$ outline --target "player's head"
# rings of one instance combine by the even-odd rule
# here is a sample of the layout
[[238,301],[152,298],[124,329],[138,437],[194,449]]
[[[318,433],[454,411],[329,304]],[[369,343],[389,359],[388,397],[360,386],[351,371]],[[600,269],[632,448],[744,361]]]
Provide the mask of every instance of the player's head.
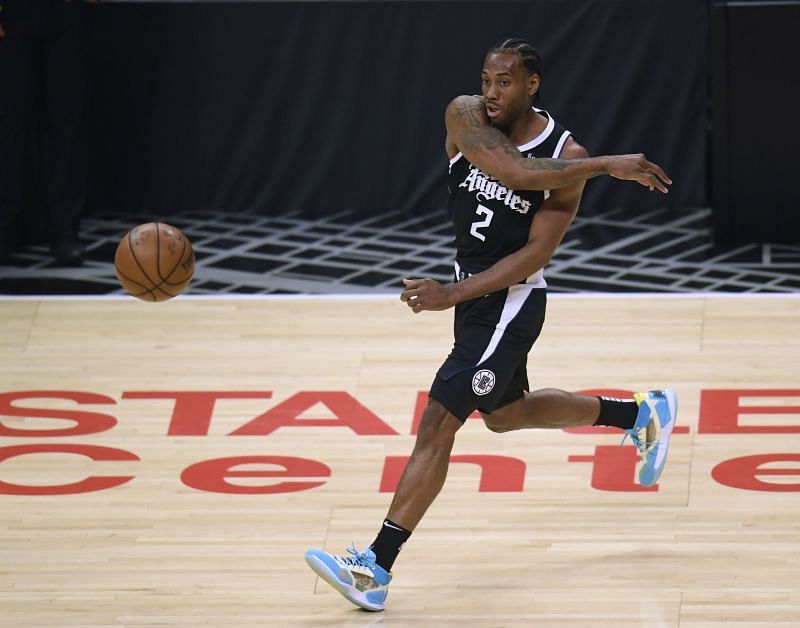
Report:
[[[532,103],[538,102],[542,78],[542,63],[540,55],[527,41],[517,38],[506,38],[498,42],[488,50],[484,63],[482,74],[482,93],[487,99],[487,110],[496,123],[511,116],[519,115],[521,111],[529,109]],[[498,108],[497,116],[492,116],[492,107],[488,104],[495,100]]]

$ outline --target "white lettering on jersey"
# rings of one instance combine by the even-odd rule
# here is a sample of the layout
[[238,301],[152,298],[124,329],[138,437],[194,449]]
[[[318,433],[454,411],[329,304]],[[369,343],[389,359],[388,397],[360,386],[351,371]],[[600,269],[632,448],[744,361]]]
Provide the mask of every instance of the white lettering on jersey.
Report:
[[458,187],[465,188],[471,193],[477,190],[476,197],[477,201],[485,201],[497,199],[510,208],[522,214],[527,214],[531,207],[531,202],[523,199],[513,191],[500,184],[498,180],[484,173],[474,166],[470,166],[469,174]]

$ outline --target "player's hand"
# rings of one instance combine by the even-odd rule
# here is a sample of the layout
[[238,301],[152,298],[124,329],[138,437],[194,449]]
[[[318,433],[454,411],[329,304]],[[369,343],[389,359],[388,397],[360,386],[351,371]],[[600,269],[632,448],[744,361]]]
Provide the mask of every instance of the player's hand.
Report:
[[433,311],[439,311],[447,309],[454,305],[450,295],[450,284],[444,285],[430,278],[423,279],[402,279],[405,287],[400,296],[401,301],[406,302],[415,314],[424,310]]
[[624,180],[636,181],[653,191],[655,187],[663,193],[667,193],[669,188],[665,187],[673,182],[659,166],[647,160],[643,154],[630,154],[628,155],[616,155],[609,157],[608,168],[608,174],[613,177]]

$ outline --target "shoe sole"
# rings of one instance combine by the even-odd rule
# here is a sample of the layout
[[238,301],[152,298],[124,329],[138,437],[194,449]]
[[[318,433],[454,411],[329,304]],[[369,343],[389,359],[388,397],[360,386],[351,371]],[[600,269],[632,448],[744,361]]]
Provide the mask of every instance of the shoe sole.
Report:
[[[370,603],[364,599],[362,594],[351,584],[343,583],[330,569],[325,563],[314,555],[309,555],[307,552],[305,559],[310,568],[321,578],[337,591],[350,602],[359,607],[372,612],[384,611],[384,606],[378,606]],[[360,595],[363,597],[355,597]]]

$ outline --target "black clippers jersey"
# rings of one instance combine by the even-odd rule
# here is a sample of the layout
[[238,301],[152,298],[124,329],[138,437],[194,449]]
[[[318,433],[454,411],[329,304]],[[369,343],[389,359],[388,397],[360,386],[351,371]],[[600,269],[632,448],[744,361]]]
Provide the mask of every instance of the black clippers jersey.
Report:
[[[450,194],[449,209],[455,232],[455,244],[457,249],[456,266],[457,279],[483,271],[501,259],[520,249],[527,243],[533,216],[543,200],[549,195],[549,191],[516,191],[507,189],[496,179],[476,168],[459,152],[450,162],[448,185]],[[517,148],[528,158],[559,157],[570,133],[546,112],[536,109],[549,120],[547,126],[539,136]],[[540,271],[527,282],[546,285]]]

